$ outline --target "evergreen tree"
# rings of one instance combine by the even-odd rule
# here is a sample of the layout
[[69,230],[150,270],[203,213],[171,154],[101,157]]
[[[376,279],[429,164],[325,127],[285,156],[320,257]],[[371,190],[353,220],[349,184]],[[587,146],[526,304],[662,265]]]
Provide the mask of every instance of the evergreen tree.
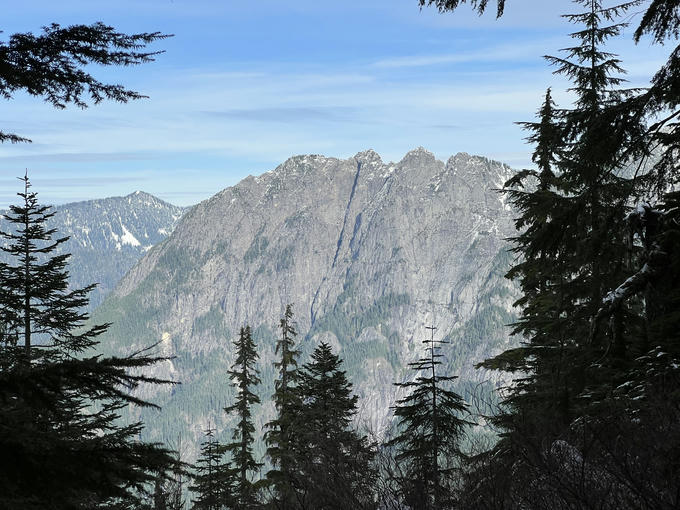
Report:
[[419,374],[415,380],[395,385],[407,390],[409,395],[397,401],[394,414],[398,418],[399,434],[387,443],[388,447],[395,446],[398,451],[396,459],[402,467],[404,475],[399,481],[405,503],[414,510],[432,510],[452,507],[454,499],[453,474],[464,456],[459,448],[465,427],[470,424],[459,416],[467,411],[467,406],[458,393],[443,387],[457,377],[437,375],[437,368],[441,363],[434,336],[425,341],[430,355],[408,365]]
[[593,406],[610,385],[613,368],[626,353],[627,343],[621,324],[628,311],[622,310],[609,330],[592,331],[591,324],[607,292],[631,274],[627,261],[631,256],[624,228],[628,201],[636,183],[615,175],[627,156],[624,140],[641,135],[643,126],[634,122],[614,123],[614,117],[626,117],[615,107],[631,92],[615,89],[623,80],[610,74],[621,71],[618,59],[601,49],[602,43],[619,32],[626,25],[619,23],[603,26],[603,22],[613,20],[636,3],[632,2],[604,9],[598,0],[578,0],[589,8],[585,13],[566,16],[571,21],[585,24],[584,29],[571,35],[581,43],[567,50],[568,58],[547,57],[559,66],[558,71],[574,80],[577,97],[574,109],[561,111],[556,124],[548,95],[541,111],[541,122],[524,124],[534,133],[529,139],[538,143],[533,157],[539,166],[539,172],[523,172],[509,181],[508,186],[522,186],[527,176],[537,177],[535,190],[510,189],[511,198],[522,215],[515,222],[521,234],[513,240],[521,261],[508,273],[509,278],[519,279],[523,294],[517,304],[522,306],[522,315],[514,330],[529,340],[525,346],[506,353],[486,363],[485,367],[527,371],[532,374],[517,384],[509,402],[519,404],[522,399],[532,401],[525,411],[554,418],[550,424],[543,420],[539,427],[544,434],[547,427],[560,431],[575,417],[594,411]]
[[[486,361],[482,366],[515,371],[519,376],[509,390],[504,413],[495,419],[504,437],[491,453],[478,457],[465,503],[469,508],[674,508],[678,505],[677,482],[679,471],[676,461],[680,440],[677,405],[678,385],[677,295],[677,195],[664,193],[678,184],[677,153],[680,142],[679,106],[680,102],[680,53],[676,47],[647,90],[620,90],[619,61],[601,48],[607,39],[620,33],[624,25],[615,21],[638,1],[607,8],[598,0],[583,0],[586,11],[566,18],[585,27],[572,35],[577,41],[564,58],[548,57],[572,82],[576,100],[571,110],[556,110],[547,96],[537,123],[525,123],[537,148],[533,156],[539,171],[524,171],[508,182],[508,192],[520,213],[514,251],[520,256],[508,276],[520,281],[522,314],[513,331],[526,337],[525,344]],[[636,42],[649,33],[656,44],[678,37],[680,2],[649,1],[634,36]],[[639,164],[633,179],[620,179],[617,170],[632,161]],[[435,4],[442,10],[452,10],[465,1],[431,0],[420,4]],[[647,171],[642,166],[653,152],[656,160]],[[487,2],[471,2],[482,12]],[[638,201],[643,197],[655,205]]]
[[346,377],[345,371],[340,369],[341,361],[338,355],[333,354],[330,346],[323,342],[312,352],[311,361],[303,366],[300,372],[300,381],[298,389],[301,404],[296,423],[296,478],[295,483],[298,507],[305,509],[342,509],[351,508],[362,509],[374,507],[373,496],[375,470],[371,465],[375,450],[367,441],[349,426],[356,412],[358,396],[352,395],[352,386]]
[[214,439],[215,430],[209,427],[206,431],[206,439],[201,445],[201,452],[195,466],[194,484],[188,488],[197,495],[192,504],[192,510],[221,510],[236,507],[232,496],[236,474],[229,464],[222,461],[227,448]]
[[272,483],[276,492],[276,502],[277,508],[285,509],[294,508],[293,480],[294,476],[293,471],[295,436],[294,422],[300,406],[296,387],[299,377],[297,359],[299,355],[299,350],[295,349],[295,339],[297,333],[293,319],[292,305],[286,305],[284,317],[280,321],[281,336],[277,342],[275,352],[280,355],[280,360],[274,363],[279,375],[275,383],[275,392],[273,398],[277,413],[277,417],[267,424],[268,430],[266,437],[268,446],[267,453],[272,461],[274,468],[267,473],[267,477]]
[[153,406],[129,393],[142,383],[168,382],[142,375],[139,370],[165,358],[151,357],[143,350],[124,358],[84,355],[97,347],[97,337],[108,325],[82,327],[88,317],[77,309],[87,303],[87,293],[91,288],[73,290],[68,288],[67,255],[50,255],[65,239],[52,240],[54,232],[44,224],[52,214],[49,209],[38,204],[36,194],[30,191],[30,180],[24,176],[24,192],[20,194],[22,205],[11,206],[7,219],[16,227],[16,231],[1,233],[8,242],[2,249],[16,262],[0,266],[0,322],[4,329],[0,349],[0,502],[0,507],[10,509],[53,508],[84,508],[140,505],[158,472],[167,473],[175,463],[170,451],[158,445],[139,441],[142,423],[122,425],[117,422],[119,409],[129,404]]
[[[135,65],[152,61],[159,52],[142,51],[146,46],[157,40],[169,37],[158,32],[133,34],[125,34],[99,22],[89,25],[75,25],[63,27],[53,23],[43,28],[43,33],[37,36],[31,33],[17,33],[10,36],[8,41],[0,41],[0,95],[5,99],[10,99],[19,91],[43,98],[56,108],[63,109],[68,104],[73,104],[81,108],[87,107],[88,99],[95,104],[105,100],[124,102],[145,97],[137,92],[127,89],[120,85],[101,82],[88,72],[93,64],[123,66]],[[30,142],[30,140],[15,134],[0,131],[0,142]]]
[[[640,143],[647,137],[644,117],[635,107],[637,90],[620,90],[622,79],[612,75],[622,72],[616,57],[601,48],[606,40],[619,34],[625,25],[615,21],[637,1],[606,8],[597,0],[578,0],[587,7],[586,12],[565,17],[585,27],[572,35],[580,44],[567,49],[567,58],[547,57],[573,82],[576,99],[573,109],[555,111],[547,97],[537,123],[524,123],[537,147],[533,156],[539,171],[523,171],[508,182],[509,193],[521,216],[515,221],[520,233],[514,240],[519,261],[507,275],[520,281],[522,314],[513,331],[526,337],[526,343],[483,363],[486,368],[500,368],[527,374],[516,380],[505,402],[507,412],[496,418],[505,436],[496,449],[496,460],[506,455],[505,465],[514,465],[514,504],[537,507],[569,505],[574,500],[583,505],[610,505],[605,508],[642,507],[639,493],[634,495],[625,479],[635,470],[628,465],[628,475],[620,473],[617,464],[625,458],[645,458],[641,451],[633,452],[633,435],[615,445],[608,436],[612,430],[628,430],[627,403],[611,398],[631,383],[631,370],[636,371],[648,340],[645,331],[652,302],[638,294],[625,292],[638,278],[636,273],[646,262],[648,250],[630,229],[630,204],[650,180],[619,177],[618,170],[632,157],[645,156]],[[531,485],[532,491],[525,490],[528,480],[542,480]]]
[[[421,7],[426,5],[428,6],[433,5],[441,12],[452,11],[461,5],[467,3],[467,0],[418,0]],[[488,0],[469,0],[470,6],[480,14],[483,14],[488,4]],[[505,0],[497,0],[497,16],[499,17],[503,15],[505,3]]]
[[250,326],[240,329],[239,339],[234,344],[236,351],[236,359],[231,369],[228,373],[237,391],[236,403],[224,409],[226,413],[235,413],[237,417],[237,422],[233,435],[234,441],[226,446],[226,450],[230,452],[236,475],[234,491],[234,498],[236,506],[239,510],[246,510],[256,507],[257,503],[253,484],[248,477],[248,473],[257,471],[261,465],[255,461],[253,455],[254,429],[251,409],[252,405],[260,403],[259,397],[253,393],[252,388],[261,382],[255,365],[258,357],[255,344],[252,339]]

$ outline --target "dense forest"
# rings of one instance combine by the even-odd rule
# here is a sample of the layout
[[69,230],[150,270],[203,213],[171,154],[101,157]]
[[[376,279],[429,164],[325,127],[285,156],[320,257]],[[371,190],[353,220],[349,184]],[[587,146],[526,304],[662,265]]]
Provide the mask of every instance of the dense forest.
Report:
[[[122,357],[97,355],[98,338],[111,324],[89,325],[85,307],[92,286],[76,290],[68,286],[67,255],[54,252],[66,240],[45,224],[54,212],[39,203],[27,175],[7,218],[15,229],[2,233],[2,250],[14,260],[0,266],[0,508],[15,509],[395,509],[671,509],[680,507],[680,203],[678,164],[680,145],[680,46],[674,48],[646,89],[625,88],[624,63],[605,49],[608,40],[621,36],[635,10],[644,6],[633,37],[665,45],[680,36],[680,0],[633,1],[609,7],[600,0],[575,0],[580,12],[565,17],[576,26],[572,46],[546,60],[571,82],[571,105],[557,105],[548,88],[534,120],[522,123],[534,148],[535,168],[518,171],[501,189],[516,209],[517,234],[511,241],[514,263],[506,276],[520,285],[519,318],[510,328],[520,344],[478,364],[480,368],[509,372],[513,379],[481,413],[450,388],[456,374],[442,373],[441,352],[448,347],[431,339],[423,343],[422,358],[411,364],[412,378],[396,383],[406,396],[393,403],[394,427],[386,437],[374,437],[354,424],[358,404],[340,358],[327,343],[320,343],[306,361],[301,358],[292,306],[282,311],[276,353],[275,418],[260,432],[253,426],[252,409],[260,403],[258,351],[249,326],[244,324],[234,344],[234,364],[224,368],[224,383],[234,386],[236,399],[223,411],[235,417],[230,443],[218,442],[214,428],[207,429],[198,460],[192,466],[169,446],[140,440],[143,423],[122,424],[118,418],[125,405],[154,406],[134,395],[139,384],[177,384],[145,375],[144,369],[167,358],[154,355],[153,347]],[[142,96],[136,92],[98,81],[86,72],[87,64],[135,65],[154,58],[145,45],[165,36],[158,33],[126,35],[102,24],[46,27],[42,35],[16,34],[0,44],[0,89],[7,100],[18,90],[45,98],[58,108],[108,100],[125,102]],[[465,0],[419,0],[444,12],[456,10]],[[265,458],[257,458],[253,446],[261,432],[267,447]],[[494,440],[473,433],[481,423],[494,432]],[[25,142],[20,135],[0,132],[2,142]],[[471,0],[469,5],[483,14],[489,1]],[[504,0],[498,0],[497,16],[504,14]]]

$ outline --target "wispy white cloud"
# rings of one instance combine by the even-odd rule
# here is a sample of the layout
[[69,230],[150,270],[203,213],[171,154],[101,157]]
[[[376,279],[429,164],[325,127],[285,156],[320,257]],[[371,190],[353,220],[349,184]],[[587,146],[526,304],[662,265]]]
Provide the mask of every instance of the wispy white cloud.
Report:
[[[12,177],[28,166],[49,198],[57,201],[85,195],[126,194],[138,188],[186,203],[204,198],[247,175],[269,170],[293,154],[320,153],[346,158],[371,146],[387,160],[398,160],[410,149],[421,144],[443,159],[458,151],[483,154],[521,166],[527,163],[532,149],[522,141],[525,134],[512,122],[532,119],[549,85],[561,107],[569,104],[568,84],[541,61],[541,54],[553,54],[571,42],[566,34],[570,27],[557,15],[575,8],[570,1],[513,0],[500,21],[491,13],[479,18],[466,7],[449,16],[426,9],[419,11],[415,0],[350,0],[331,4],[309,0],[284,5],[276,0],[248,4],[207,0],[172,2],[159,6],[154,0],[124,1],[98,6],[83,0],[65,0],[64,6],[37,0],[12,11],[10,18],[22,9],[60,21],[72,18],[103,17],[129,31],[151,26],[178,34],[160,46],[169,50],[155,64],[138,68],[105,70],[104,76],[150,95],[151,99],[122,105],[107,103],[85,110],[54,111],[39,100],[22,96],[3,104],[2,130],[12,130],[36,140],[32,145],[0,145],[0,176]],[[612,51],[622,53],[632,85],[644,85],[663,60],[664,49],[639,46],[618,42]],[[89,175],[121,177],[109,181],[77,180]],[[56,184],[56,176],[70,178],[72,189]],[[13,26],[26,25],[26,19],[18,19]],[[31,29],[47,22],[41,18]]]
[[540,57],[546,53],[546,48],[553,48],[559,41],[557,37],[526,42],[509,41],[500,45],[483,48],[472,51],[466,48],[454,53],[422,55],[411,55],[392,57],[378,60],[372,64],[378,68],[400,68],[434,66],[439,66],[452,64],[502,62],[511,62],[515,63],[522,62],[526,65],[536,65],[531,62],[540,62]]
[[[159,158],[163,156],[159,153],[139,152],[105,152],[95,153],[83,152],[79,153],[75,152],[49,152],[31,153],[28,151],[22,155],[12,155],[8,152],[4,154],[0,155],[0,161],[9,162],[13,162],[18,161],[26,163],[37,162],[91,162],[114,161],[133,161]],[[49,145],[43,144],[44,147],[50,148]]]

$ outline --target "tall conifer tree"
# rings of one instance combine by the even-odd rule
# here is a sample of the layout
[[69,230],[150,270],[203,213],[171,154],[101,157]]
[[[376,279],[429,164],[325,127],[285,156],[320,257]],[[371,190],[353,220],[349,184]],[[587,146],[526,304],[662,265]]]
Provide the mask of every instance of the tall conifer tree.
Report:
[[403,467],[404,476],[398,481],[401,486],[405,503],[414,510],[432,510],[450,508],[454,499],[453,474],[461,465],[463,456],[460,445],[467,422],[460,416],[468,411],[464,400],[455,392],[444,387],[457,377],[437,374],[437,369],[441,364],[442,354],[436,352],[437,346],[433,337],[423,342],[428,345],[429,355],[408,366],[419,374],[414,381],[395,384],[409,392],[407,396],[397,401],[394,413],[398,420],[399,434],[386,444],[398,449],[396,459]]
[[588,8],[584,13],[565,16],[571,21],[583,24],[585,28],[571,35],[581,44],[566,49],[567,58],[548,57],[549,61],[558,66],[557,72],[572,78],[576,95],[575,109],[560,111],[558,120],[551,113],[549,95],[540,113],[541,122],[524,124],[534,133],[529,139],[538,143],[533,157],[539,166],[539,172],[522,172],[508,183],[509,187],[521,185],[528,176],[536,177],[533,190],[510,189],[510,194],[521,215],[516,222],[520,235],[513,240],[521,260],[507,275],[519,280],[524,294],[517,304],[522,306],[522,315],[513,330],[529,339],[526,346],[503,354],[484,365],[490,368],[505,368],[528,371],[531,375],[520,382],[510,398],[529,399],[533,402],[526,410],[555,418],[550,428],[563,429],[576,416],[593,411],[592,405],[599,400],[595,395],[607,389],[601,386],[612,357],[625,355],[626,343],[619,325],[592,333],[591,324],[607,292],[631,274],[625,261],[629,251],[624,226],[628,200],[634,189],[634,182],[618,176],[616,172],[627,156],[624,141],[640,134],[644,127],[634,121],[614,123],[615,118],[624,119],[627,115],[614,107],[632,92],[618,89],[623,79],[611,75],[622,71],[617,58],[600,47],[607,39],[618,34],[625,25],[612,22],[637,2],[604,8],[599,0],[577,0]]
[[272,461],[274,468],[267,473],[267,478],[273,483],[277,500],[277,508],[285,509],[294,508],[293,482],[294,478],[295,437],[296,431],[294,426],[297,413],[300,408],[300,403],[296,389],[299,378],[297,359],[299,355],[299,350],[295,349],[295,339],[297,333],[293,319],[292,305],[286,305],[284,316],[280,322],[281,335],[276,345],[276,354],[280,355],[280,360],[274,363],[279,372],[279,376],[275,382],[275,391],[273,398],[277,413],[276,419],[266,425],[269,429],[266,436],[268,446],[267,453]]
[[374,453],[366,438],[360,435],[349,426],[357,410],[358,397],[352,394],[352,384],[347,380],[345,371],[341,370],[341,361],[328,344],[322,342],[312,353],[311,361],[303,366],[300,373],[300,383],[298,389],[301,405],[296,422],[296,493],[298,507],[305,509],[344,509],[348,508],[365,509],[374,507],[373,493],[375,470],[371,465]]
[[0,507],[10,509],[55,508],[84,508],[141,505],[159,472],[166,473],[175,462],[171,452],[157,445],[138,441],[143,424],[118,424],[118,410],[131,403],[143,406],[153,405],[127,393],[142,383],[166,383],[138,372],[164,358],[149,357],[144,350],[124,358],[85,355],[96,348],[98,335],[106,330],[107,324],[84,328],[88,315],[78,309],[87,303],[87,294],[92,287],[73,290],[68,288],[67,255],[53,255],[53,251],[66,239],[53,240],[54,231],[45,224],[54,213],[38,203],[36,194],[30,191],[29,177],[25,177],[20,206],[11,206],[7,219],[16,229],[1,234],[8,243],[2,248],[14,261],[0,266],[0,323],[4,328],[0,351]]
[[236,359],[231,369],[228,373],[237,391],[236,403],[224,409],[226,413],[236,413],[237,421],[233,434],[233,442],[226,445],[226,450],[231,453],[232,461],[236,474],[234,493],[235,505],[241,510],[247,510],[255,507],[256,503],[254,487],[249,477],[249,473],[257,471],[261,465],[254,460],[253,453],[254,434],[255,430],[252,420],[252,405],[260,403],[259,397],[251,390],[261,382],[256,367],[258,356],[255,344],[252,338],[250,326],[241,328],[238,340],[233,343],[236,349]]
[[215,430],[209,427],[206,431],[206,439],[201,445],[200,455],[196,463],[196,471],[194,475],[194,484],[188,488],[197,495],[192,504],[192,510],[221,510],[234,508],[234,501],[232,495],[234,484],[235,472],[228,463],[224,463],[225,446],[219,443],[214,436]]
[[[586,7],[585,12],[564,17],[584,27],[571,35],[579,44],[566,49],[566,58],[546,57],[574,83],[575,102],[572,109],[554,111],[547,96],[538,122],[524,124],[532,133],[529,139],[537,144],[534,156],[539,171],[523,171],[508,182],[508,191],[521,216],[515,221],[520,233],[514,240],[519,260],[507,276],[519,280],[523,295],[517,304],[522,306],[522,314],[513,331],[526,337],[527,343],[483,363],[486,368],[501,368],[526,374],[516,380],[505,402],[508,412],[496,419],[506,433],[495,451],[507,454],[529,469],[524,476],[535,479],[550,471],[548,459],[557,458],[556,464],[570,465],[568,460],[602,457],[609,446],[594,440],[618,412],[613,410],[609,396],[627,379],[627,366],[635,356],[637,333],[641,326],[639,299],[620,304],[604,328],[597,319],[603,305],[612,297],[612,290],[632,276],[641,252],[639,244],[631,243],[627,220],[631,202],[641,181],[620,176],[619,169],[636,153],[635,144],[645,136],[644,118],[628,107],[629,98],[639,91],[620,89],[623,80],[615,74],[623,72],[618,58],[602,49],[606,40],[619,34],[625,25],[616,21],[638,1],[605,8],[600,0],[575,0]],[[578,484],[575,464],[561,474],[563,489],[546,480],[544,493],[539,482],[532,496],[518,488],[514,494],[522,500],[514,504],[537,504],[525,498],[563,501],[575,498],[583,504],[604,500],[603,488],[595,475]]]

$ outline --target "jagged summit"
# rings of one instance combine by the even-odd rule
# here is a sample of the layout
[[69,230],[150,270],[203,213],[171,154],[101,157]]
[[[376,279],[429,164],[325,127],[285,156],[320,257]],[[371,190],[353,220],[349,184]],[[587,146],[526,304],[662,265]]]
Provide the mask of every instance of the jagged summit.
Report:
[[372,149],[368,149],[357,153],[354,157],[354,159],[361,162],[382,164],[382,160],[380,155]]
[[436,159],[433,153],[420,146],[406,153],[404,157],[400,160],[399,164],[405,164],[409,162],[418,160],[429,161],[435,161]]
[[[367,149],[359,152],[346,160],[318,154],[303,154],[290,157],[274,169],[256,176],[249,176],[241,181],[236,187],[252,183],[259,184],[263,182],[274,183],[278,182],[280,187],[281,179],[288,181],[292,178],[296,183],[301,179],[307,179],[306,174],[318,172],[326,174],[341,171],[348,171],[347,162],[361,163],[364,167],[364,175],[375,175],[375,170],[381,169],[380,177],[386,178],[393,174],[396,167],[408,168],[418,166],[420,161],[425,165],[435,164],[444,167],[466,166],[469,162],[482,163],[492,162],[492,168],[501,168],[497,162],[493,162],[484,157],[461,152],[449,157],[446,163],[437,159],[433,153],[421,146],[407,152],[398,163],[384,163],[382,157],[374,149]],[[231,188],[227,188],[224,192]]]
[[[481,157],[453,156],[455,171],[423,148],[408,152],[399,163],[385,163],[374,150],[366,150],[346,159],[312,155],[294,156],[266,174],[248,178],[190,209],[169,238],[151,251],[126,275],[93,320],[115,324],[101,344],[123,353],[161,339],[168,355],[177,355],[171,364],[160,366],[156,375],[183,381],[181,386],[151,396],[164,410],[162,424],[153,413],[143,417],[155,437],[199,437],[208,420],[221,429],[228,427],[214,402],[229,402],[229,386],[224,384],[224,368],[232,363],[231,341],[242,325],[250,324],[258,342],[264,385],[273,385],[271,368],[278,323],[286,304],[293,303],[301,347],[306,353],[323,340],[340,353],[363,404],[360,418],[380,432],[389,420],[388,411],[397,396],[392,383],[401,378],[400,368],[419,357],[423,328],[435,321],[438,334],[448,337],[455,349],[448,358],[449,368],[466,380],[476,377],[471,360],[479,360],[508,340],[503,325],[512,321],[508,312],[514,296],[503,276],[507,269],[506,239],[514,234],[512,215],[493,188],[507,166]],[[259,424],[269,418],[263,414],[256,418]]]

